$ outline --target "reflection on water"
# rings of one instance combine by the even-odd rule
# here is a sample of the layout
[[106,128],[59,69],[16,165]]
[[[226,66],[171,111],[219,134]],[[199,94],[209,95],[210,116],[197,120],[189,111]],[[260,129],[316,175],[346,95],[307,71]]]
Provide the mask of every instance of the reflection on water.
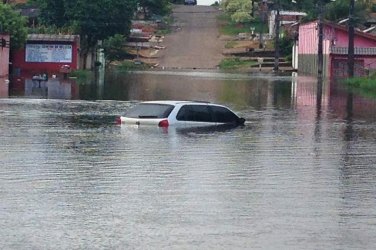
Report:
[[0,98],[3,98],[8,97],[8,93],[9,87],[8,78],[6,77],[1,77],[0,75]]
[[74,94],[74,88],[75,82],[63,81],[56,79],[51,79],[47,81],[41,81],[41,82],[30,80],[25,80],[25,96],[35,98],[61,99],[76,99],[76,96]]
[[[0,221],[1,249],[125,249],[186,249],[373,249],[376,245],[376,213],[374,207],[376,172],[376,155],[374,144],[376,136],[375,101],[349,94],[339,86],[324,85],[321,106],[316,105],[316,87],[314,79],[264,76],[226,76],[225,75],[153,74],[110,75],[99,89],[93,84],[76,85],[78,97],[83,100],[67,101],[70,92],[60,85],[53,86],[59,94],[41,96],[28,87],[16,93],[31,93],[32,98],[18,98],[0,99]],[[201,129],[180,130],[175,128],[119,127],[113,124],[114,118],[139,100],[151,100],[156,99],[194,99],[207,100],[227,105],[247,119],[246,126],[213,130]],[[49,96],[53,99],[34,99]]]

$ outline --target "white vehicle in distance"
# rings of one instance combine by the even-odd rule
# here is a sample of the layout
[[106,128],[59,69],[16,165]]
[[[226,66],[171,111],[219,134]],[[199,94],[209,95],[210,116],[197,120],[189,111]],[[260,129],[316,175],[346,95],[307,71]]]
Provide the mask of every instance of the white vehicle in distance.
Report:
[[142,126],[145,125],[154,125],[160,127],[167,127],[171,126],[182,127],[197,127],[219,125],[232,125],[236,126],[244,124],[245,120],[237,115],[227,107],[220,105],[206,102],[190,101],[150,101],[146,102],[142,102],[136,105],[127,111],[125,115],[117,118],[117,124],[126,124]]

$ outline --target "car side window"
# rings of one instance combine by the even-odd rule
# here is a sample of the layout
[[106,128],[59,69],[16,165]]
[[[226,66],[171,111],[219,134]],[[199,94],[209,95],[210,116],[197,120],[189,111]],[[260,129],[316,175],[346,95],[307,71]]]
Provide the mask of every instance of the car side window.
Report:
[[208,106],[209,105],[185,105],[183,106],[182,106],[177,115],[176,119],[182,121],[187,121],[206,122],[213,122],[212,115]]
[[238,117],[231,111],[228,109],[224,107],[216,106],[212,106],[211,108],[214,115],[214,118],[215,122],[222,123],[235,123],[238,121]]

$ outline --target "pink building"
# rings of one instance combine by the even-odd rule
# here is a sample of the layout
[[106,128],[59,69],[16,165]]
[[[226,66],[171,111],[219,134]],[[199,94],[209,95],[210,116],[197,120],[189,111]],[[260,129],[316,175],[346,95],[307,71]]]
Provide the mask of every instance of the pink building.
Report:
[[8,83],[7,83],[9,76],[9,54],[10,48],[9,50],[10,44],[10,36],[7,34],[0,33],[0,97],[7,97],[8,95]]
[[[348,36],[348,28],[345,26],[324,22],[323,25],[323,46],[324,64],[323,75],[326,77],[346,77],[347,73]],[[318,42],[318,21],[313,21],[299,26],[298,50],[298,73],[317,75]],[[376,36],[356,30],[355,33],[354,43],[355,63],[355,76],[367,75],[369,71],[373,71],[376,70]]]

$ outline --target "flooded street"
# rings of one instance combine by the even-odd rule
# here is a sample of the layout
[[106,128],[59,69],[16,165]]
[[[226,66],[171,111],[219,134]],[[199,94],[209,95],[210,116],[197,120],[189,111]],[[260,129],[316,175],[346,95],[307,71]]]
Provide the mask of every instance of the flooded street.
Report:
[[[102,84],[78,84],[72,81],[62,82],[51,81],[40,85],[27,81],[11,86],[9,98],[0,98],[0,232],[1,238],[0,249],[298,249],[374,249],[376,245],[376,147],[376,99],[350,94],[336,84],[325,83],[321,106],[316,104],[316,79],[305,77],[223,74],[211,72],[156,72],[145,74],[135,72],[126,76],[113,74]],[[227,105],[247,120],[246,126],[227,130],[179,130],[171,127],[166,131],[155,128],[120,127],[113,124],[114,119],[139,100],[177,99],[204,100]]]

